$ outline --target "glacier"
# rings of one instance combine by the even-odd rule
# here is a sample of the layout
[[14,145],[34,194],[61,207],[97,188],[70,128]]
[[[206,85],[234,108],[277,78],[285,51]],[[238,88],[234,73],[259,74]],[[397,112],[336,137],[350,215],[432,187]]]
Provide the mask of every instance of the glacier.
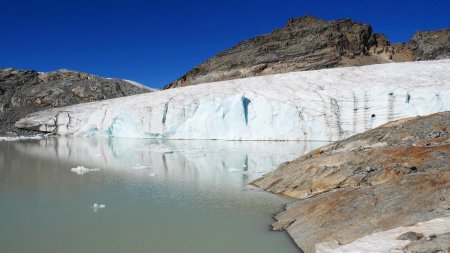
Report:
[[450,110],[450,60],[429,61],[382,64],[358,67],[351,67],[297,72],[239,79],[203,84],[137,95],[46,110],[31,114],[15,123],[16,127],[64,135],[81,136],[106,136],[136,138],[193,139],[250,140],[310,140],[335,141],[373,128],[392,120]]

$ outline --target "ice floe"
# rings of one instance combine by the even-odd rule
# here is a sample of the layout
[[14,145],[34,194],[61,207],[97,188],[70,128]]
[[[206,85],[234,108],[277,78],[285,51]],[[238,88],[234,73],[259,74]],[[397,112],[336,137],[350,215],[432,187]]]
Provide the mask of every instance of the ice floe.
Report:
[[12,141],[29,140],[39,140],[49,135],[45,135],[39,134],[38,135],[28,136],[0,136],[0,141]]
[[95,203],[90,207],[92,208],[94,212],[96,212],[100,209],[102,209],[106,208],[106,205],[104,204],[99,204]]
[[79,175],[83,175],[88,173],[91,172],[98,171],[101,169],[97,168],[87,168],[83,166],[76,166],[78,167],[71,168],[71,171]]

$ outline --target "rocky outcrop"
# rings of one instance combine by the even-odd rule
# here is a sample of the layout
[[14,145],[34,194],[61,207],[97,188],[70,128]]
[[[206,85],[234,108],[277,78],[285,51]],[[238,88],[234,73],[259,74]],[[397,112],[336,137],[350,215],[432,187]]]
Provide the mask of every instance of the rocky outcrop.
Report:
[[[281,165],[277,170],[256,180],[253,184],[268,191],[290,196],[301,200],[287,206],[286,210],[276,216],[277,221],[274,225],[274,229],[286,229],[298,244],[306,253],[315,252],[317,244],[332,241],[337,241],[336,245],[343,245],[351,243],[357,239],[378,232],[450,215],[450,111],[422,117],[412,118],[391,122],[374,129],[331,144],[311,152],[293,161]],[[407,248],[431,246],[424,242],[411,244]],[[450,240],[444,246],[450,248]],[[445,238],[449,235],[443,235],[439,238]]]
[[31,70],[18,70],[7,68],[5,69],[0,69],[0,135],[13,134],[16,130],[13,125],[16,121],[30,113],[45,109],[112,98],[144,93],[152,90],[143,86],[134,84],[128,81],[117,79],[109,79],[83,73],[67,70],[61,70],[45,73],[41,73]]
[[309,16],[295,19],[290,19],[285,27],[276,30],[269,34],[256,37],[240,43],[228,50],[217,54],[210,59],[194,68],[179,79],[169,84],[164,88],[173,88],[209,82],[295,71],[320,69],[341,66],[358,66],[378,63],[447,58],[450,53],[449,33],[450,29],[438,31],[422,32],[416,33],[411,42],[392,45],[384,35],[374,33],[370,25],[357,22],[347,19],[337,20],[328,22]]
[[415,58],[415,60],[429,60],[450,58],[450,28],[441,30],[419,32],[415,33],[411,41],[405,46],[412,51]]

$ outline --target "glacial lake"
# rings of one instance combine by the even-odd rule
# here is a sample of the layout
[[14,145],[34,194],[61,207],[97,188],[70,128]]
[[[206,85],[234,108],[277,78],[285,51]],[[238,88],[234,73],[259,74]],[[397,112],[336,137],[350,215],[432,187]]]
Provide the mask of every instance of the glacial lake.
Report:
[[[300,252],[286,232],[272,232],[269,224],[274,223],[273,214],[282,210],[292,199],[268,193],[248,185],[250,181],[274,169],[281,163],[295,158],[327,143],[321,142],[178,141],[114,138],[77,138],[50,137],[39,140],[26,140],[10,142],[0,141],[0,252],[16,253],[81,252],[211,253],[266,253]],[[86,173],[70,171],[79,165],[95,170]]]

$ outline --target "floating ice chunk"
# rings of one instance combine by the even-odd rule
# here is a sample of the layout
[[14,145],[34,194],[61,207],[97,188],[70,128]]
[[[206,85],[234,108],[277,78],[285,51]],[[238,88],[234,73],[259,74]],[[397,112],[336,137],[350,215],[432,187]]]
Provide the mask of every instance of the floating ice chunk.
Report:
[[89,172],[98,171],[101,169],[97,168],[87,168],[83,166],[77,166],[79,167],[71,168],[71,171],[79,175],[83,175]]
[[152,177],[155,177],[156,175],[156,174],[152,172],[153,173],[148,174]]
[[149,169],[153,166],[150,165],[137,165],[133,167],[132,168],[136,170]]
[[233,168],[228,168],[227,171],[230,172],[236,172],[243,171],[241,169]]
[[255,171],[258,173],[266,173],[270,171],[259,169]]
[[8,136],[4,136],[0,137],[0,141],[12,141],[29,140],[39,140],[46,136],[45,135],[37,134],[39,135],[29,136],[14,136],[12,137]]
[[95,212],[99,209],[103,209],[107,206],[104,204],[100,204],[94,203],[91,207],[94,211]]

